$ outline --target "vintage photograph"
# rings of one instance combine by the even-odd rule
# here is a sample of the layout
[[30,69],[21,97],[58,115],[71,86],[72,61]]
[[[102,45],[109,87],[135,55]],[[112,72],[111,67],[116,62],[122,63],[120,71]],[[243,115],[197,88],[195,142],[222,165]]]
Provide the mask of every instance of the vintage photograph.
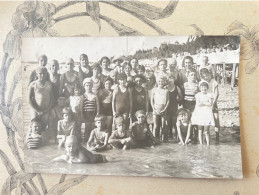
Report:
[[26,172],[35,173],[58,173],[73,174],[139,176],[196,178],[243,178],[242,169],[240,135],[238,86],[240,43],[240,36],[137,36],[135,37],[91,37],[23,38],[21,47],[22,57],[23,123],[26,149],[24,149]]

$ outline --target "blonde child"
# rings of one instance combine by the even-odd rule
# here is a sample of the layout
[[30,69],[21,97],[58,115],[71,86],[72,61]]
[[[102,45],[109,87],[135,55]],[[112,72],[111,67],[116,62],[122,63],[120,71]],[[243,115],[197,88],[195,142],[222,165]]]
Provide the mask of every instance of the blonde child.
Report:
[[211,144],[210,143],[210,135],[209,131],[210,127],[215,125],[214,118],[212,110],[212,106],[213,104],[214,98],[212,93],[208,93],[209,86],[208,82],[204,81],[199,82],[200,91],[202,91],[195,95],[196,102],[195,109],[192,116],[191,120],[193,125],[198,125],[199,137],[199,141],[202,146],[203,144],[203,133],[204,131],[205,135],[207,145]]
[[106,128],[105,130],[105,126],[104,117],[101,115],[97,115],[94,120],[95,120],[95,124],[96,128],[91,131],[90,137],[87,143],[87,148],[91,151],[101,151],[107,149],[108,142],[108,138],[109,136],[107,130]]
[[153,109],[153,116],[154,124],[153,131],[154,137],[159,138],[160,136],[160,128],[162,128],[162,140],[165,141],[166,139],[167,134],[165,125],[166,123],[166,111],[168,107],[169,103],[169,94],[168,89],[165,88],[166,83],[167,81],[166,77],[162,76],[161,76],[157,78],[157,84],[158,86],[152,90],[151,103],[151,105]]
[[182,108],[178,110],[177,117],[177,121],[176,125],[179,139],[180,140],[179,144],[185,145],[190,143],[191,139],[190,140],[191,129],[192,125],[191,124],[190,118],[191,114],[189,110],[184,108]]
[[62,109],[63,119],[58,121],[58,125],[57,127],[58,133],[57,138],[59,143],[59,147],[61,147],[64,145],[67,135],[68,137],[71,133],[71,131],[75,133],[73,134],[76,134],[76,123],[73,117],[73,115],[72,110],[68,107],[66,107]]
[[130,134],[128,130],[125,128],[126,126],[124,122],[124,121],[123,117],[117,117],[115,123],[115,130],[110,137],[108,143],[112,145],[113,148],[123,149],[124,150],[129,149],[132,143],[132,139]]

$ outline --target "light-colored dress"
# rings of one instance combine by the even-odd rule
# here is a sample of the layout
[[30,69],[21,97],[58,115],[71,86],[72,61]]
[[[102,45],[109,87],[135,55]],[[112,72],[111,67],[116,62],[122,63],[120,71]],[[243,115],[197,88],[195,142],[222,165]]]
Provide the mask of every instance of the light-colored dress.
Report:
[[215,123],[213,114],[212,110],[212,106],[201,105],[200,106],[198,102],[209,102],[212,104],[213,99],[213,95],[212,93],[202,94],[201,92],[195,95],[196,101],[195,109],[192,116],[191,120],[193,125],[210,126],[215,126]]

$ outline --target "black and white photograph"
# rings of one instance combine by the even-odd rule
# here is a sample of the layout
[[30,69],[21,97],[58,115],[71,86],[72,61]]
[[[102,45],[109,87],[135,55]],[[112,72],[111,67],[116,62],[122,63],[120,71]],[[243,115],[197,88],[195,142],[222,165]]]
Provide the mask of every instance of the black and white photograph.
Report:
[[21,48],[22,58],[23,124],[26,149],[24,149],[25,171],[31,173],[51,173],[74,174],[164,177],[199,178],[220,178],[239,179],[243,178],[241,154],[238,87],[239,83],[239,76],[240,36],[130,36],[128,37],[93,37],[23,38]]

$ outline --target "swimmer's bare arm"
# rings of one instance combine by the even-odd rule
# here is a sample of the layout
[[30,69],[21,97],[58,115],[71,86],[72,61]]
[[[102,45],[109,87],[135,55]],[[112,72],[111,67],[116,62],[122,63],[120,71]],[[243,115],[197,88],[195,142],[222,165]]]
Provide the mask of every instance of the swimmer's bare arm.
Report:
[[64,161],[68,161],[68,159],[69,159],[67,155],[63,155],[59,156],[51,160],[51,162],[57,162]]
[[191,132],[191,128],[192,126],[190,122],[188,125],[188,127],[187,134],[185,142],[185,144],[188,144]]
[[183,140],[181,131],[180,126],[180,122],[178,121],[176,125],[178,134],[180,141],[184,146],[185,144]]
[[64,87],[64,74],[61,74],[60,79],[59,93],[60,94],[61,94]]
[[29,100],[29,104],[36,112],[40,112],[42,111],[37,104],[35,100],[35,92],[34,85],[30,84],[29,87],[29,97],[28,95]]
[[213,109],[215,107],[219,96],[219,92],[218,87],[217,85],[214,90],[214,98],[212,106],[213,104]]
[[177,86],[176,86],[178,94],[178,102],[179,102],[183,101],[183,97],[184,97],[182,92],[180,88]]
[[115,108],[115,106],[116,96],[118,92],[117,88],[115,88],[113,92],[112,101],[112,108],[114,117],[118,116],[117,115]]
[[87,144],[87,149],[92,150],[96,149],[95,148],[95,147],[92,146],[92,144],[94,141],[94,136],[95,132],[96,131],[92,130],[88,141]]
[[155,110],[154,107],[154,99],[155,87],[152,91],[151,95],[151,99],[150,100],[152,109]]
[[100,111],[100,109],[99,98],[97,94],[96,97],[96,105],[97,111],[97,115],[99,115]]
[[48,112],[52,107],[54,103],[53,89],[50,83],[50,89],[51,87],[50,92],[50,100],[49,104],[47,108],[43,110],[43,113]]

